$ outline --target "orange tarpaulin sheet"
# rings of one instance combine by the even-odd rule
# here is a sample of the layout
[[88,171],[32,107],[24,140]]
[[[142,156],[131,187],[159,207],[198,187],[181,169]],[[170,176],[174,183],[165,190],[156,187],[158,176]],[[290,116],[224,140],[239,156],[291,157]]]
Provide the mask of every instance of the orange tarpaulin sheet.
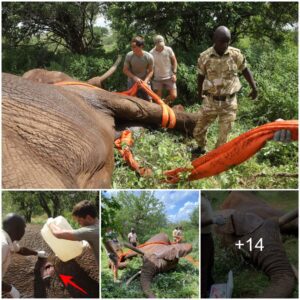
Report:
[[267,141],[272,139],[276,131],[283,129],[290,130],[292,135],[292,140],[298,140],[298,120],[291,120],[289,121],[279,121],[266,124],[253,129],[241,135],[227,143],[199,158],[194,160],[192,163],[193,168],[178,168],[173,170],[167,171],[164,173],[167,177],[167,182],[172,183],[177,183],[179,180],[179,174],[182,172],[191,172],[187,179],[190,181],[212,176],[216,175],[236,165],[240,164],[252,156],[264,146]]

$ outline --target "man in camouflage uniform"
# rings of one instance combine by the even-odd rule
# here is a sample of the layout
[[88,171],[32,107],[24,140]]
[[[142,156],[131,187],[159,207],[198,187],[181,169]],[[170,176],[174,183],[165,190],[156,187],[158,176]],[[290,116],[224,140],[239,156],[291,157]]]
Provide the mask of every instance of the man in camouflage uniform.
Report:
[[208,128],[213,121],[218,117],[219,125],[219,135],[215,148],[227,142],[228,135],[236,118],[237,104],[237,92],[241,89],[241,84],[238,77],[238,73],[242,73],[245,78],[248,82],[252,90],[249,96],[254,100],[257,96],[257,88],[251,73],[247,67],[245,58],[238,48],[228,47],[231,39],[230,31],[224,26],[219,26],[214,33],[213,39],[214,45],[200,54],[197,67],[198,75],[198,94],[200,99],[203,99],[203,103],[199,113],[200,116],[194,129],[193,135],[199,146],[191,152],[195,155],[205,154],[206,136]]

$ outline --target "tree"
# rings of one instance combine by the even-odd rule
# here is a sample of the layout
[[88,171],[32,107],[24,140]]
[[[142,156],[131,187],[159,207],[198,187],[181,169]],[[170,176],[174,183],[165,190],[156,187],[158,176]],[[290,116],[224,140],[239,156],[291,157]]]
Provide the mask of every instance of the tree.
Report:
[[33,36],[38,39],[40,43],[53,43],[56,45],[62,45],[74,53],[81,54],[86,54],[92,49],[102,47],[101,38],[105,31],[101,30],[95,31],[94,23],[100,12],[100,5],[96,2],[37,2],[33,3],[27,2],[5,2],[2,6],[2,20],[3,36],[7,42],[12,46],[16,46],[23,42],[28,42]]
[[190,219],[191,225],[197,229],[199,229],[199,204],[192,212],[190,215]]
[[46,213],[48,218],[57,216],[61,214],[65,215],[71,212],[74,205],[79,202],[83,200],[88,200],[92,201],[99,207],[99,192],[81,192],[49,191],[33,191],[23,192],[3,192],[3,201],[4,213],[14,212],[23,215],[28,223],[32,222],[32,217],[42,215]]
[[138,194],[134,192],[125,191],[121,191],[113,198],[118,202],[121,207],[121,209],[116,212],[114,222],[118,232],[124,239],[127,239],[127,235],[132,227],[136,230],[140,243],[146,240],[154,234],[159,233],[158,231],[167,224],[167,219],[164,210],[164,204],[157,199],[151,191],[143,191]]
[[190,53],[190,55],[183,57],[187,62],[194,53],[199,53],[209,46],[212,42],[211,38],[216,27],[220,25],[225,25],[231,30],[233,43],[246,35],[258,38],[268,37],[275,41],[279,41],[283,32],[297,24],[298,16],[298,3],[293,2],[200,2],[111,2],[105,4],[104,8],[107,16],[112,21],[112,27],[119,35],[118,42],[120,50],[128,47],[130,39],[133,35],[139,34],[143,35],[148,39],[149,45],[153,44],[151,37],[155,34],[162,34],[174,49],[176,53]]

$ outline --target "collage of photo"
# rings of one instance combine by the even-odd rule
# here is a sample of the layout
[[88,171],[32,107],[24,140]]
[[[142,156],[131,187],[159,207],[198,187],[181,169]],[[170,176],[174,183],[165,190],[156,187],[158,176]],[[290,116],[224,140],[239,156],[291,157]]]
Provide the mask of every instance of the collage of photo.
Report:
[[298,1],[271,2],[267,1],[105,1],[24,1],[1,1],[2,32],[1,131],[1,211],[2,269],[1,299],[67,299],[76,298],[101,299],[136,299],[153,298],[176,299],[238,298],[245,299],[299,298],[298,270],[299,266],[298,216],[299,212],[298,85],[299,64]]

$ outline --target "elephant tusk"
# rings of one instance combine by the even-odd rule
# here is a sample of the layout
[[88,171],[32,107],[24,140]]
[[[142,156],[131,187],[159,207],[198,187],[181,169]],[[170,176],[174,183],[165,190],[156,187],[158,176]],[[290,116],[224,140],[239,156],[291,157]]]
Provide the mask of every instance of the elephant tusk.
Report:
[[293,220],[298,217],[298,209],[299,208],[295,209],[294,210],[287,213],[282,216],[278,219],[279,225],[280,227]]
[[297,280],[298,282],[298,271],[296,267],[292,264],[291,265],[292,269]]
[[131,277],[126,281],[126,287],[128,287],[131,282],[137,277],[141,274],[141,270],[139,271]]

